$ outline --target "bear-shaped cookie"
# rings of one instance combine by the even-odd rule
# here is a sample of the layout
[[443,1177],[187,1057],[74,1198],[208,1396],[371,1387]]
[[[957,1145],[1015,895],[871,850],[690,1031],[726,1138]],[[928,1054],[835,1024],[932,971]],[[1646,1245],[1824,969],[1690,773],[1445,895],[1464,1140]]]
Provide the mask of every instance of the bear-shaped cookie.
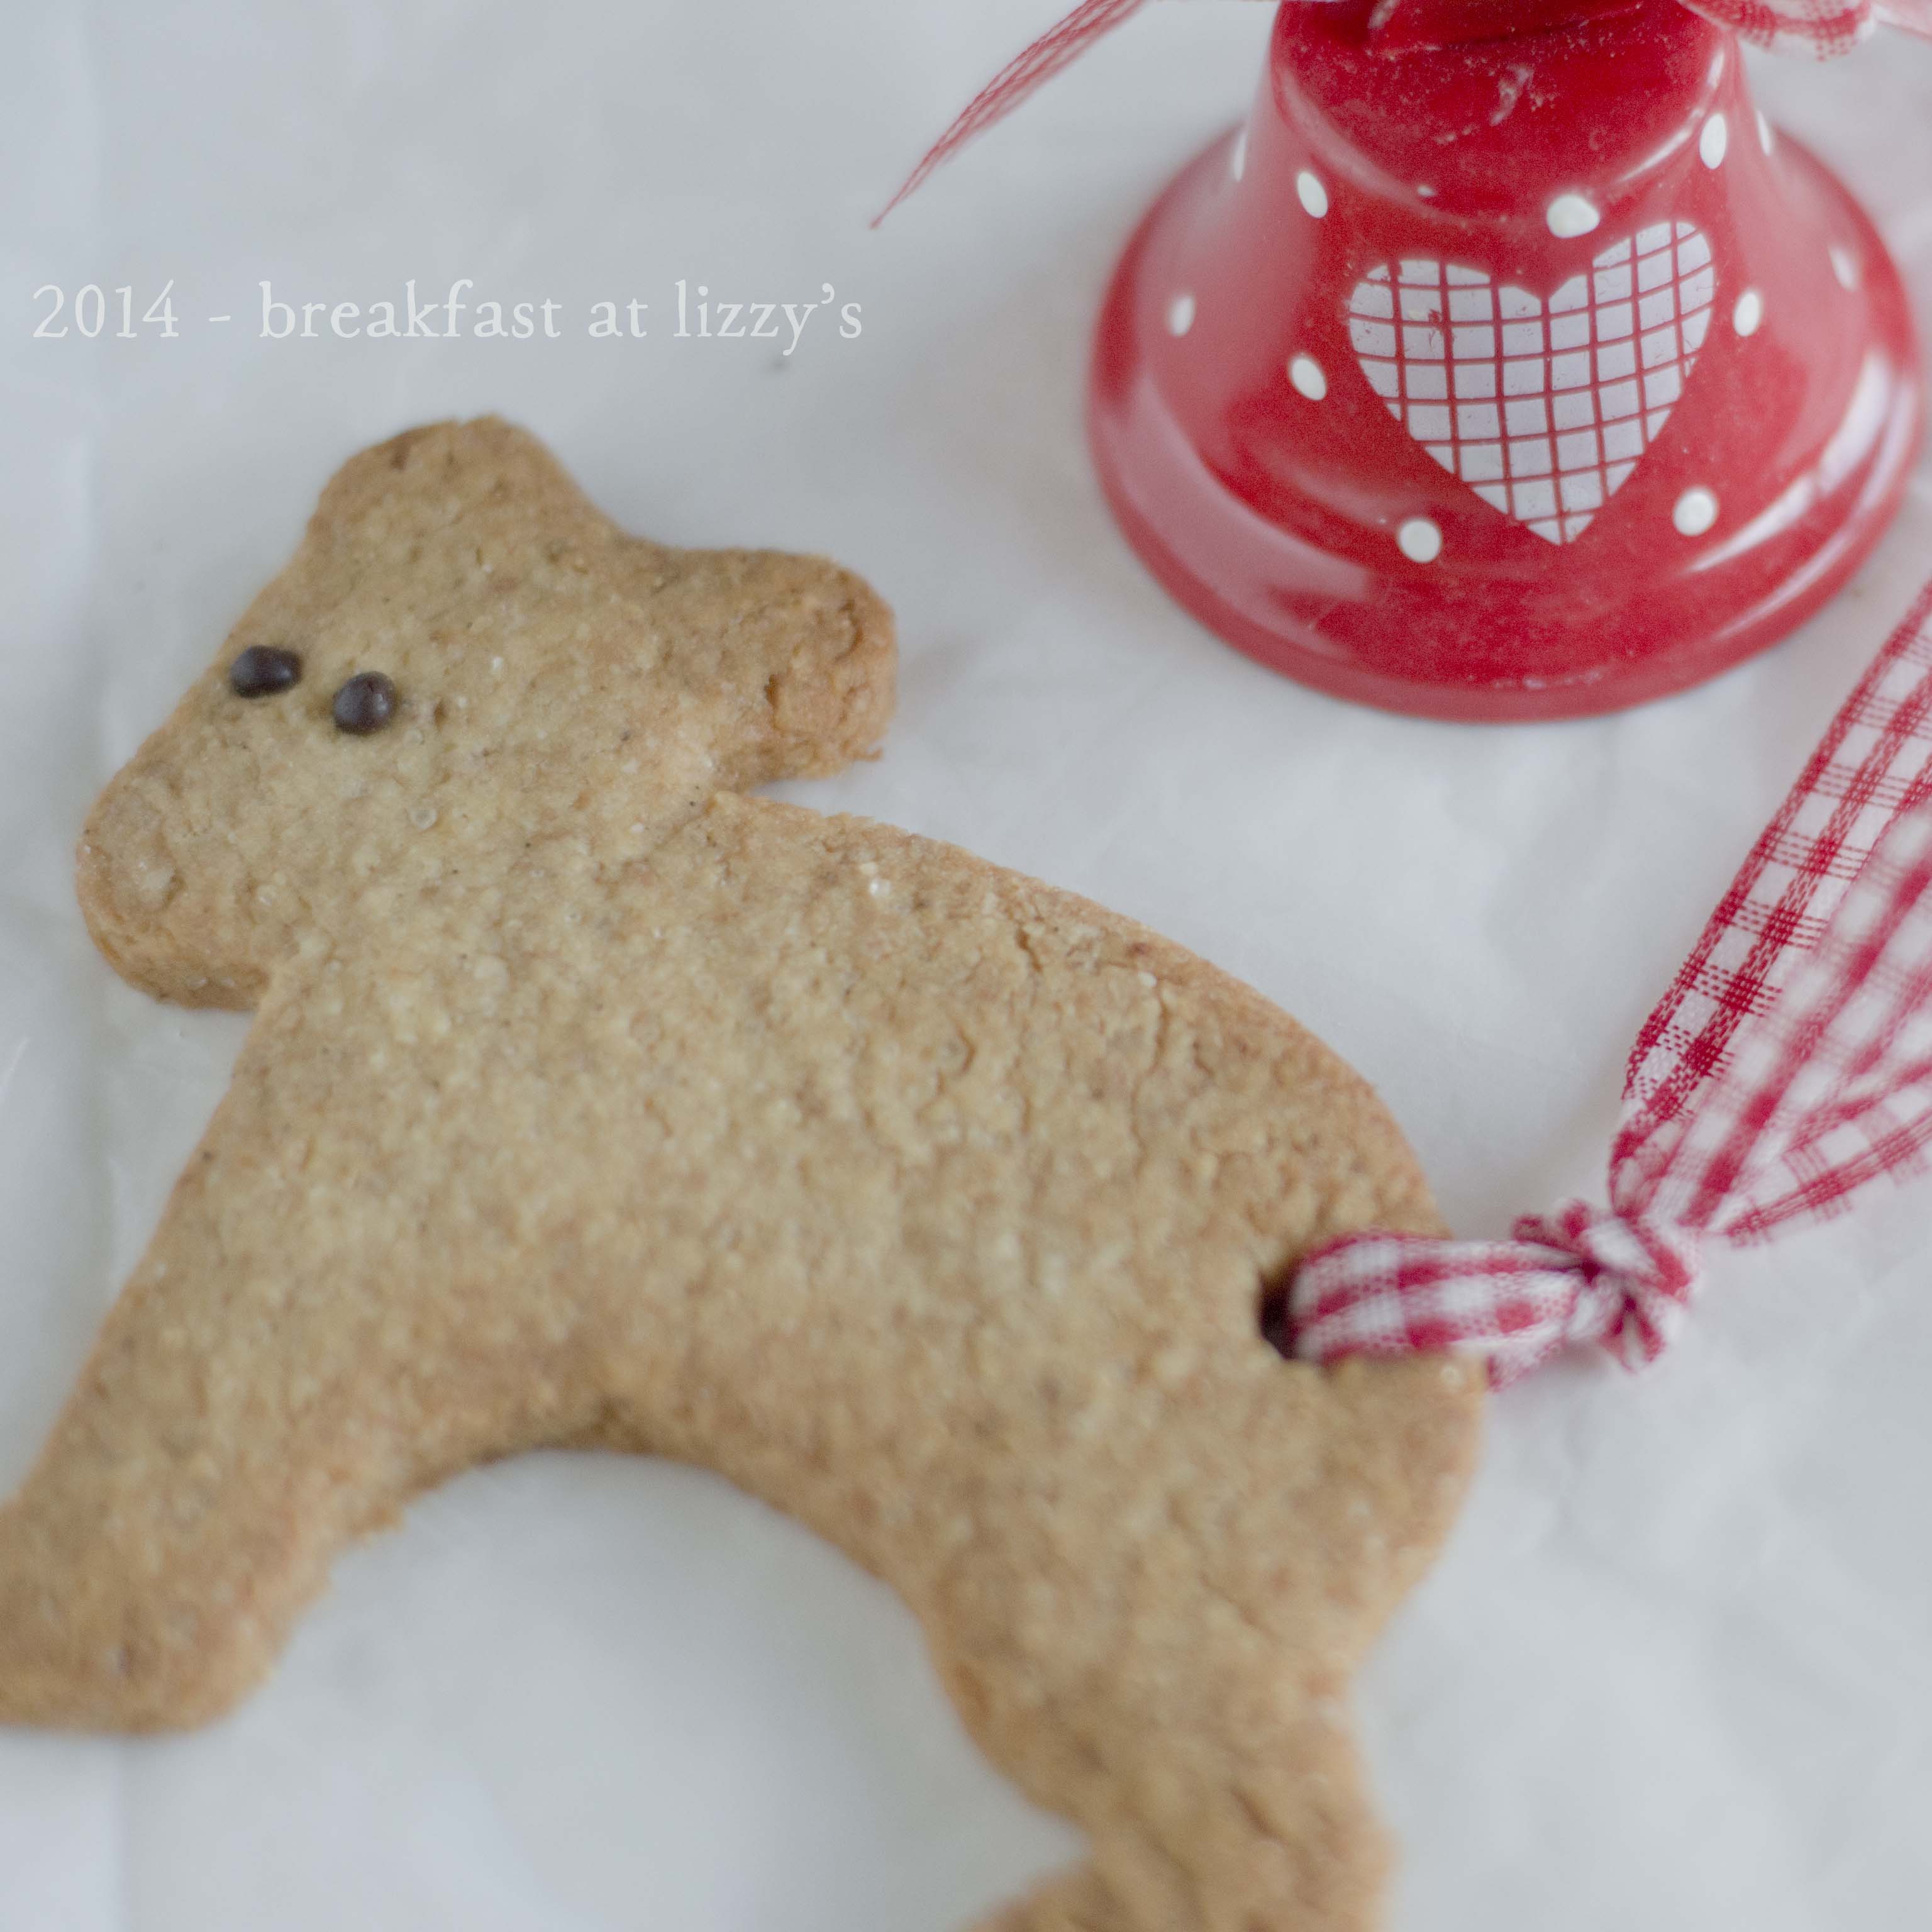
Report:
[[1350,1673],[1447,1532],[1474,1453],[1481,1378],[1437,1360],[1323,1370],[1283,1360],[1260,1332],[1264,1298],[1311,1245],[1362,1226],[1438,1227],[1410,1153],[1366,1085],[1258,995],[1123,918],[932,842],[748,795],[768,780],[833,772],[875,746],[892,701],[892,620],[863,583],[818,560],[663,548],[616,530],[528,434],[488,420],[418,430],[353,458],[330,484],[295,559],[247,610],[213,666],[103,794],[83,833],[79,891],[100,949],[132,983],[170,1000],[255,1009],[232,1083],[24,1490],[0,1512],[0,1722],[142,1730],[211,1719],[260,1681],[338,1550],[455,1471],[538,1444],[626,1450],[703,1464],[816,1528],[902,1594],[972,1736],[1030,1796],[1086,1829],[1091,1861],[998,1922],[1029,1932],[1356,1932],[1376,1922],[1383,1858],[1344,1712]]

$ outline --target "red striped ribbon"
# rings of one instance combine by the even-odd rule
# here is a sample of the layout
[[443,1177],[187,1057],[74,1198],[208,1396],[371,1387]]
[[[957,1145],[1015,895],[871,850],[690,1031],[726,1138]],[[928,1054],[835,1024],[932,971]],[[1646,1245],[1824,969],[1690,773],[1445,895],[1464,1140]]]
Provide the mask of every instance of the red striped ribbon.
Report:
[[1582,1201],[1516,1223],[1511,1240],[1462,1242],[1376,1233],[1347,1238],[1305,1260],[1271,1330],[1282,1346],[1306,1360],[1452,1351],[1480,1355],[1500,1386],[1570,1346],[1600,1344],[1632,1368],[1653,1360],[1680,1327],[1710,1240],[1749,1243],[1841,1213],[1874,1180],[1920,1166],[1932,1135],[1932,589],[1856,690],[1738,875],[1635,1046],[1610,1164],[1607,1210]]

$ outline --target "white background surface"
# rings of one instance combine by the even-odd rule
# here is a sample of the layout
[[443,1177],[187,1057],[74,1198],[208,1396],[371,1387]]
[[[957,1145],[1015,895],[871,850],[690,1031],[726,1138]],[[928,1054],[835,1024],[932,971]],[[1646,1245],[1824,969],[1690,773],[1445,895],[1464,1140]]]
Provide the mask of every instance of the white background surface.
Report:
[[[351,449],[421,418],[496,407],[536,428],[619,518],[667,540],[824,549],[870,574],[902,614],[904,702],[883,762],[800,795],[951,839],[1136,914],[1256,984],[1310,1022],[1383,1088],[1467,1233],[1600,1183],[1605,1136],[1634,1031],[1838,700],[1932,568],[1932,479],[1858,587],[1791,646],[1697,694],[1608,722],[1502,732],[1396,722],[1305,694],[1214,644],[1157,594],[1106,520],[1084,460],[1078,412],[1088,330],[1108,266],[1139,207],[1175,165],[1246,107],[1268,20],[1262,7],[1156,8],[872,235],[865,219],[968,92],[1055,11],[1055,0],[623,0],[623,4],[32,6],[10,0],[0,94],[0,1489],[22,1476],[222,1084],[243,1023],[150,1005],[94,957],[71,900],[69,849],[93,790],[164,712],[294,540],[322,481]],[[466,1478],[344,1564],[268,1688],[206,1734],[139,1744],[0,1733],[0,1932],[238,1932],[285,1928],[481,1932],[952,1932],[1076,1846],[1006,1792],[962,1740],[897,1605],[806,1535],[695,1473],[560,1456]],[[1446,1560],[1383,1646],[1361,1698],[1381,1790],[1406,1846],[1396,1932],[1904,1932],[1926,1922],[1932,1814],[1932,1185],[1825,1233],[1719,1267],[1688,1341],[1641,1382],[1590,1366],[1551,1373],[1500,1401],[1478,1494]],[[860,341],[818,330],[789,362],[752,343],[262,343],[251,326],[260,279],[302,299],[369,301],[465,274],[499,298],[669,302],[680,275],[734,300],[862,302]],[[1758,65],[1766,104],[1840,166],[1876,212],[1932,314],[1932,52],[1894,40],[1831,70]],[[37,285],[133,283],[143,299],[172,277],[184,332],[176,341],[30,341]]]

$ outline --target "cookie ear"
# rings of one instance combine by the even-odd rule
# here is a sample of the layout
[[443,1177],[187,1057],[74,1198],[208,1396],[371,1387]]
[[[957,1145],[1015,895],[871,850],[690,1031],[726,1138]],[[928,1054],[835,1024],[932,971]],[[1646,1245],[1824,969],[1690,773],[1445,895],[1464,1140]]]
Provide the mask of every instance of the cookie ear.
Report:
[[668,664],[693,709],[722,705],[721,762],[734,788],[790,778],[828,776],[875,752],[892,714],[896,668],[895,625],[890,609],[861,578],[823,560],[772,552],[729,551],[678,553],[652,604],[664,632],[679,639]]
[[604,654],[619,682],[643,662],[652,682],[673,687],[682,748],[712,763],[726,788],[834,773],[877,749],[893,709],[896,641],[891,610],[861,578],[822,559],[773,551],[680,550],[626,534],[593,505],[538,440],[501,418],[488,418],[413,429],[352,458],[328,484],[311,524],[307,554],[326,566],[344,562],[398,581],[404,602],[432,620],[450,608],[452,568],[486,567],[496,596],[526,616],[518,637],[527,647],[560,652],[559,672]]

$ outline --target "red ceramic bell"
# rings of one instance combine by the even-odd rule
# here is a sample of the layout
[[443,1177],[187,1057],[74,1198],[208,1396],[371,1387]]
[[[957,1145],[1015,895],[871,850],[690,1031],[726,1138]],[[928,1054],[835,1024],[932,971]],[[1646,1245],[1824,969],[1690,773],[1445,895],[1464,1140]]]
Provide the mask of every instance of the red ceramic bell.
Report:
[[1227,641],[1292,677],[1340,695],[1404,711],[1465,721],[1548,718],[1611,710],[1690,686],[1772,644],[1831,597],[1867,554],[1898,505],[1922,425],[1923,388],[1900,280],[1869,220],[1821,164],[1754,110],[1736,38],[1671,0],[1336,0],[1282,6],[1250,121],[1189,166],[1148,214],[1120,266],[1099,328],[1090,424],[1100,474],[1130,540],[1176,598]]

